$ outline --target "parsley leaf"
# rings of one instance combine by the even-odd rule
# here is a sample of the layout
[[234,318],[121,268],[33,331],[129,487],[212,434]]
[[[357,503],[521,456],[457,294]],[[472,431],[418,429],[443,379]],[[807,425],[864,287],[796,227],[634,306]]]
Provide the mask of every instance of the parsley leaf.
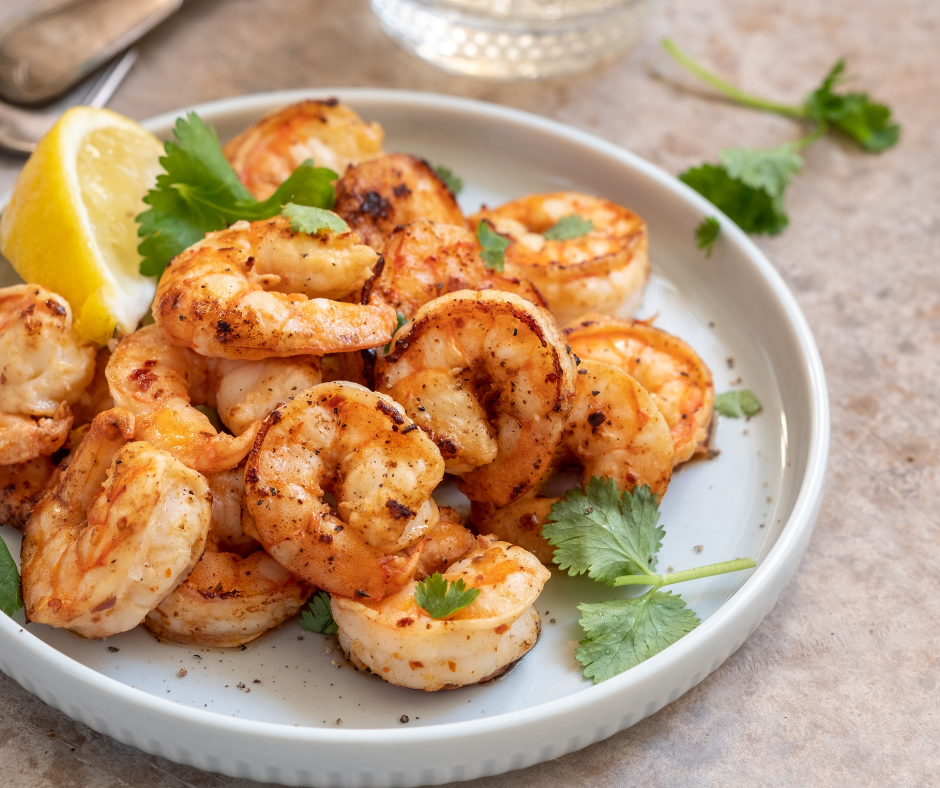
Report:
[[808,114],[817,121],[830,124],[851,138],[861,147],[870,152],[880,152],[895,145],[900,139],[900,126],[892,121],[890,108],[883,104],[872,102],[867,94],[851,92],[839,95],[833,92],[845,69],[845,59],[840,59],[829,72],[820,86],[807,97],[805,104]]
[[[396,317],[397,323],[396,327],[393,332],[393,338],[394,340],[394,334],[404,325],[409,321],[404,315],[399,312],[396,312]],[[393,340],[391,339],[384,348],[384,354],[389,354]]]
[[703,219],[696,228],[695,233],[697,248],[705,250],[706,258],[710,258],[715,243],[721,231],[721,227],[718,221],[715,217],[710,216]]
[[304,233],[310,235],[315,235],[321,230],[328,230],[334,232],[344,232],[349,230],[349,226],[343,219],[333,212],[325,209],[311,206],[298,205],[294,203],[289,203],[283,206],[281,213],[291,220],[291,229],[296,233]]
[[331,209],[334,199],[332,182],[338,176],[329,169],[313,167],[308,159],[266,201],[258,202],[241,183],[222,152],[215,129],[190,112],[186,119],[178,119],[174,129],[175,141],[165,142],[165,156],[160,160],[165,170],[143,200],[150,208],[137,216],[138,235],[143,239],[137,248],[143,258],[139,271],[146,276],[159,276],[174,256],[203,238],[206,232],[223,229],[238,220],[260,220],[276,215],[287,202]]
[[754,189],[764,190],[772,199],[781,199],[794,174],[800,173],[804,163],[802,157],[797,154],[789,142],[776,147],[767,149],[725,149],[720,151],[720,157],[723,167],[730,177],[737,180]]
[[329,635],[335,635],[338,631],[338,626],[333,619],[330,601],[330,596],[326,592],[320,591],[311,599],[306,610],[302,611],[300,625],[305,631]]
[[762,411],[762,405],[755,395],[747,389],[726,392],[716,395],[714,401],[714,409],[723,416],[733,418],[739,418],[743,416],[752,416]]
[[788,217],[783,211],[781,201],[773,197],[763,189],[750,186],[732,177],[722,165],[704,164],[699,167],[690,169],[679,175],[679,179],[704,196],[736,223],[746,232],[760,234],[778,234],[788,223]]
[[23,607],[23,603],[20,591],[20,577],[15,562],[4,541],[0,538],[0,611],[11,616]]
[[543,527],[542,536],[555,547],[554,562],[571,575],[587,573],[593,579],[610,584],[619,576],[643,573],[650,574],[656,567],[656,555],[661,546],[664,530],[658,525],[659,517],[657,498],[646,485],[621,493],[614,480],[592,477],[583,491],[577,488],[567,491],[564,497],[553,505],[550,519]]
[[432,618],[439,619],[445,618],[470,605],[480,593],[479,589],[467,586],[462,578],[452,582],[446,581],[438,571],[434,574],[417,584],[414,595],[415,602],[429,614]]
[[443,165],[438,165],[433,168],[435,173],[444,183],[455,197],[462,191],[464,184],[463,180],[459,176],[455,175],[451,169]]
[[549,240],[568,240],[584,236],[594,228],[593,222],[576,215],[568,215],[562,217],[551,227],[543,233],[543,237]]
[[511,241],[496,232],[488,221],[480,221],[477,227],[477,238],[482,248],[481,257],[488,268],[501,272],[504,270],[505,257],[504,253]]
[[614,676],[642,662],[676,642],[700,623],[694,612],[686,608],[684,600],[667,592],[651,591],[637,598],[615,600],[593,604],[582,604],[577,607],[583,615],[579,621],[587,636],[576,651],[576,659],[584,665],[584,676],[598,683]]

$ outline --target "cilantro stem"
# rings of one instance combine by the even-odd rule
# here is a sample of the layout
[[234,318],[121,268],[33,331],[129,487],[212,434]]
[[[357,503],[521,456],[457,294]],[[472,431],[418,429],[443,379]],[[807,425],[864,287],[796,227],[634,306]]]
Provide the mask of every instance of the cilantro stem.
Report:
[[789,117],[801,119],[809,119],[809,114],[805,107],[781,104],[756,97],[746,93],[707,70],[701,66],[679,48],[671,39],[665,38],[661,43],[664,49],[681,65],[728,97],[738,103],[755,109],[762,110]]
[[788,144],[790,149],[795,152],[807,147],[819,139],[827,133],[829,126],[825,123],[820,123],[812,132]]
[[613,586],[640,585],[651,585],[655,590],[665,585],[669,585],[696,579],[713,576],[756,567],[755,563],[751,558],[731,560],[664,575],[651,574],[647,575],[629,575],[616,578],[613,582]]

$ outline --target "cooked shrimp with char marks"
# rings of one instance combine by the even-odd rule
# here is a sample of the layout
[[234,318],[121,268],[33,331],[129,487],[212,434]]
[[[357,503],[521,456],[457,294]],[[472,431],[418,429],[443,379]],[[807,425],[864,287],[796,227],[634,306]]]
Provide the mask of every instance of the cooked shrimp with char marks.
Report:
[[0,289],[0,465],[20,463],[53,453],[63,445],[73,424],[71,405],[75,404],[91,381],[95,370],[95,346],[81,338],[73,329],[72,311],[67,301],[51,291],[36,285],[23,284]]
[[535,646],[542,625],[534,604],[550,574],[531,553],[491,536],[481,536],[470,552],[442,574],[448,582],[462,581],[481,592],[471,604],[444,619],[434,619],[413,599],[417,582],[413,581],[380,601],[352,600],[332,597],[332,613],[339,628],[338,637],[341,647],[353,664],[397,685],[429,691],[455,688],[475,684],[498,676]]
[[308,159],[312,159],[316,166],[329,168],[341,175],[349,165],[383,155],[382,144],[384,133],[378,123],[362,121],[353,110],[334,99],[303,101],[269,113],[256,124],[240,134],[225,145],[224,152],[239,178],[255,198],[262,201],[270,197],[295,169]]
[[440,296],[462,290],[478,290],[491,289],[512,292],[541,307],[547,307],[547,303],[536,288],[526,280],[502,275],[488,268],[480,256],[481,248],[475,236],[466,227],[423,220],[418,220],[393,230],[386,240],[383,253],[385,265],[374,284],[374,291],[407,319],[411,319],[421,306]]
[[390,354],[376,364],[376,389],[393,397],[439,447],[449,473],[456,474],[458,487],[469,498],[503,506],[522,496],[538,482],[557,447],[575,396],[575,364],[556,325],[548,312],[513,294],[491,291],[461,291],[433,300],[418,310],[413,321],[399,330]]
[[361,289],[379,261],[378,254],[360,243],[357,233],[322,230],[314,236],[292,231],[289,218],[279,216],[264,221],[237,222],[227,229],[207,234],[205,238],[173,259],[161,277],[154,306],[154,319],[168,342],[213,357],[250,360],[306,354],[318,355],[361,349],[387,343],[396,325],[394,310],[373,296],[367,304],[341,302]]
[[565,329],[566,339],[579,357],[607,362],[619,367],[636,379],[648,390],[668,423],[675,446],[674,463],[679,464],[707,450],[714,398],[714,385],[710,370],[695,351],[683,340],[643,321],[626,321],[590,313]]
[[[629,318],[639,306],[649,274],[647,226],[635,213],[608,200],[576,192],[565,191],[524,197],[491,210],[485,207],[469,220],[475,229],[480,221],[488,221],[497,232],[509,238],[511,242],[505,251],[505,274],[530,280],[548,301],[550,309],[560,323],[569,322],[587,311],[598,311]],[[565,217],[575,217],[591,224],[583,235],[563,239],[547,239],[543,234]]]
[[421,219],[448,224],[466,226],[466,221],[452,193],[427,162],[407,154],[391,154],[350,167],[336,183],[336,201],[334,209],[362,238],[363,242],[379,252],[383,252],[386,238],[396,227]]
[[133,628],[187,577],[204,550],[210,523],[210,496],[206,479],[167,454],[144,442],[132,442],[135,420],[129,412],[116,408],[96,416],[91,428],[56,485],[35,508],[26,527],[22,550],[22,589],[28,620],[70,629],[88,638],[103,638]]
[[524,497],[504,508],[497,508],[487,503],[472,502],[472,516],[476,530],[493,533],[528,549],[545,562],[550,564],[554,549],[541,538],[541,529],[556,498],[542,498],[542,491],[557,467],[570,464],[582,466],[584,484],[594,477],[614,479],[620,489],[632,489],[637,485],[649,485],[652,491],[662,496],[668,487],[673,466],[673,444],[668,425],[648,392],[635,380],[619,368],[604,362],[583,360],[579,368],[575,403],[569,415],[561,442],[553,464],[534,489]]
[[45,494],[50,480],[56,467],[50,457],[39,457],[25,462],[8,465],[0,465],[0,525],[6,525],[20,529],[24,528],[34,507]]
[[[318,358],[307,356],[259,361],[233,361],[205,357],[193,351],[169,344],[156,326],[147,326],[123,338],[114,351],[106,371],[112,394],[117,405],[131,411],[136,416],[136,439],[148,441],[172,454],[188,466],[208,475],[237,466],[250,451],[261,420],[276,407],[321,380]],[[235,435],[217,431],[209,419],[196,405],[204,405],[217,410],[222,421]]]
[[[346,381],[316,385],[270,415],[263,424],[247,464],[245,476],[246,500],[260,539],[268,553],[292,573],[329,592],[341,596],[378,599],[410,578],[420,558],[420,550],[408,556],[396,555],[419,542],[438,520],[438,509],[430,495],[443,476],[444,464],[436,447],[391,398]],[[335,498],[335,506],[325,499],[327,492]]]

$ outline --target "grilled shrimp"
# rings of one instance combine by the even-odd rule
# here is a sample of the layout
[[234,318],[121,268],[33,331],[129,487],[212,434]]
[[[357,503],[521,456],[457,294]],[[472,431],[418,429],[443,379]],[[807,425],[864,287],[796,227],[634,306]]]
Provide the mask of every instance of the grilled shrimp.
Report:
[[[209,474],[237,466],[251,449],[260,421],[273,409],[304,389],[319,382],[320,371],[317,359],[309,356],[259,361],[233,361],[205,357],[193,351],[169,344],[156,326],[147,326],[123,338],[114,351],[106,371],[112,394],[117,405],[134,413],[136,420],[136,439],[149,441],[196,470]],[[217,432],[207,416],[194,405],[207,405],[218,410],[221,420],[235,435]]]
[[422,219],[449,224],[466,226],[466,221],[452,193],[425,161],[406,154],[392,154],[371,160],[349,168],[336,183],[336,201],[334,209],[362,238],[363,242],[379,252],[383,251],[386,237],[398,226]]
[[66,300],[41,286],[24,284],[0,289],[0,465],[20,463],[55,452],[66,441],[73,422],[70,406],[77,402],[93,377],[95,366],[95,350],[93,345],[82,340],[73,329],[71,308]]
[[560,332],[549,313],[514,294],[492,291],[461,291],[438,298],[419,309],[412,322],[399,329],[389,355],[376,364],[376,389],[393,397],[438,446],[450,473],[457,475],[457,485],[469,498],[503,506],[522,496],[538,482],[559,443],[575,395],[575,365]]
[[415,569],[413,578],[419,581],[436,572],[444,572],[447,567],[467,554],[473,547],[476,542],[474,535],[464,526],[463,519],[454,509],[440,505],[438,522],[412,550],[420,550],[420,558]]
[[24,528],[34,507],[47,491],[47,486],[55,469],[55,465],[50,458],[43,456],[25,462],[8,465],[0,465],[0,525],[6,525],[20,529]]
[[[574,463],[582,467],[585,485],[593,476],[614,479],[620,489],[632,489],[637,485],[649,485],[652,491],[663,496],[669,483],[673,466],[673,444],[668,425],[648,392],[636,381],[618,367],[599,361],[583,360],[577,374],[577,392],[553,466]],[[531,493],[504,508],[498,509],[490,504],[473,501],[472,518],[477,531],[491,532],[530,550],[544,562],[550,563],[553,551],[541,537],[541,528],[556,498],[541,498],[541,492],[555,469],[551,467]]]
[[306,159],[312,159],[317,166],[329,168],[342,174],[349,165],[382,155],[382,141],[384,134],[378,123],[363,122],[353,110],[334,99],[303,101],[272,112],[226,144],[224,152],[239,178],[255,198],[265,201]]
[[134,417],[127,411],[115,408],[96,417],[89,432],[56,485],[35,508],[26,527],[22,550],[22,589],[28,620],[68,628],[88,638],[101,638],[133,628],[188,575],[204,550],[210,522],[210,497],[206,479],[167,454],[144,442],[130,443],[134,432]]
[[356,233],[322,231],[315,235],[293,232],[288,218],[281,216],[259,222],[237,222],[227,229],[212,233],[173,259],[159,282],[153,316],[163,335],[174,345],[190,348],[206,356],[248,360],[307,354],[319,355],[366,348],[387,343],[395,327],[395,311],[374,297],[365,305],[339,301],[357,292],[371,275],[379,259],[375,252],[360,243]]
[[256,532],[249,509],[245,504],[244,465],[237,468],[225,470],[207,477],[212,495],[211,522],[207,549],[216,552],[232,553],[244,557],[263,549],[261,543],[253,536]]
[[[557,192],[525,197],[494,209],[484,208],[469,220],[474,228],[483,220],[489,221],[497,232],[512,240],[505,252],[505,273],[531,280],[547,300],[551,310],[560,323],[569,322],[590,309],[629,318],[639,306],[649,273],[647,228],[636,214],[610,201],[575,192]],[[548,240],[543,234],[564,217],[575,216],[592,223],[591,229],[581,236],[562,240]]]
[[714,400],[714,386],[710,370],[692,348],[681,339],[641,321],[625,321],[599,315],[587,315],[565,329],[566,339],[578,356],[608,362],[626,371],[648,390],[668,423],[674,442],[676,464],[686,461],[696,454],[706,452]]
[[505,276],[487,268],[480,256],[481,248],[475,236],[466,227],[422,220],[418,220],[396,229],[386,238],[383,254],[385,266],[373,285],[374,291],[407,319],[411,319],[420,307],[437,297],[461,290],[495,289],[514,293],[539,306],[547,307],[547,303],[535,287],[526,280]]
[[538,639],[541,623],[534,604],[550,574],[531,553],[490,536],[479,537],[472,551],[442,575],[450,582],[462,580],[468,585],[479,589],[480,593],[470,605],[445,619],[433,619],[414,601],[415,581],[379,601],[352,600],[332,597],[332,612],[339,629],[338,636],[341,647],[355,666],[376,674],[392,684],[429,691],[455,688],[478,683],[497,676],[531,649]]
[[94,374],[90,382],[72,408],[75,426],[89,425],[98,414],[115,407],[106,376],[106,370],[111,354],[106,345],[98,349],[95,358]]
[[[436,447],[391,398],[346,381],[314,386],[274,412],[263,422],[245,471],[246,500],[258,534],[267,552],[292,573],[335,595],[378,599],[410,578],[421,555],[419,550],[406,557],[394,555],[417,543],[438,520],[438,510],[430,494],[443,477],[444,464]],[[327,492],[335,496],[335,509],[323,498]]]

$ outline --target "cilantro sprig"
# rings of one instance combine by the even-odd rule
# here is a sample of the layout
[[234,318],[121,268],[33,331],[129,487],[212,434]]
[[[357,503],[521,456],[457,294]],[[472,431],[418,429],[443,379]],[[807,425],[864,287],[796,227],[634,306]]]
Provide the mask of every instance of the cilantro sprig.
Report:
[[611,587],[634,585],[651,586],[642,596],[578,605],[585,635],[575,656],[584,666],[584,676],[598,683],[618,674],[658,653],[695,628],[700,621],[680,597],[660,590],[663,586],[755,567],[752,559],[737,559],[667,574],[656,573],[657,557],[665,532],[659,522],[659,501],[647,486],[638,487],[632,492],[619,490],[614,480],[592,477],[584,489],[569,490],[554,506],[541,534],[555,547],[554,562],[571,575],[584,574]]
[[715,244],[720,233],[721,229],[720,225],[716,217],[710,216],[703,219],[701,223],[697,226],[695,233],[697,248],[704,250],[706,258],[710,258]]
[[151,207],[136,217],[140,242],[138,249],[143,258],[139,270],[145,276],[159,276],[174,256],[203,238],[206,232],[223,229],[238,220],[260,220],[276,216],[287,203],[331,209],[335,198],[332,183],[338,176],[329,169],[314,167],[310,159],[299,166],[269,199],[259,202],[249,193],[225,158],[215,130],[192,111],[185,119],[178,119],[174,129],[175,141],[165,142],[166,155],[159,160],[165,169],[143,201]]
[[433,168],[435,173],[447,187],[455,197],[462,191],[464,184],[463,179],[458,176],[449,168],[443,165],[438,165]]
[[506,248],[510,245],[511,241],[507,238],[497,233],[486,219],[477,225],[477,238],[482,248],[481,257],[488,268],[501,272],[504,270]]
[[300,627],[306,631],[328,635],[334,635],[338,633],[338,626],[333,619],[329,594],[321,591],[312,597],[306,609],[301,614]]
[[561,217],[558,221],[542,234],[545,239],[552,240],[568,240],[584,236],[594,228],[594,224],[591,220],[587,220],[577,215],[572,214]]
[[462,579],[449,582],[437,571],[433,575],[416,584],[414,596],[415,602],[433,618],[438,619],[446,618],[468,606],[476,599],[480,592],[477,588],[467,586]]
[[23,607],[20,589],[20,577],[15,562],[4,541],[0,538],[0,611],[11,616]]
[[[676,61],[736,103],[815,125],[815,130],[800,139],[768,149],[731,148],[720,151],[720,163],[703,165],[686,171],[678,177],[712,202],[748,233],[773,235],[782,231],[790,221],[784,209],[784,193],[793,176],[802,170],[804,162],[798,152],[834,129],[868,152],[881,152],[896,144],[900,137],[900,126],[892,120],[890,107],[872,101],[867,94],[854,92],[838,93],[837,88],[844,78],[845,62],[842,58],[831,68],[818,88],[809,94],[801,105],[782,104],[748,94],[699,65],[668,38],[661,44]],[[710,251],[719,231],[705,219],[695,230],[699,247]]]

